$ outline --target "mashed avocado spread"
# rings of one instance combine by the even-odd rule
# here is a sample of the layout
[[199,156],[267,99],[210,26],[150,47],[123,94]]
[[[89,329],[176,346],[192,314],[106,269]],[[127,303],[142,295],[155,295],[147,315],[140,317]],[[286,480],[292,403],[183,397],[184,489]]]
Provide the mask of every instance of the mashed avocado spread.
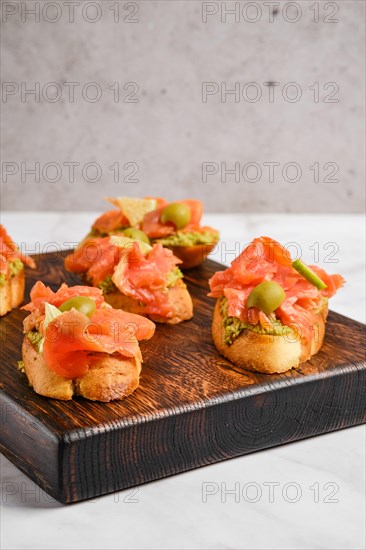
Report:
[[24,363],[23,361],[17,361],[18,369],[19,370],[24,373],[25,372]]
[[[10,277],[13,277],[17,275],[23,270],[24,266],[23,262],[19,259],[14,259],[16,260],[11,260],[9,263]],[[7,281],[5,273],[1,273],[0,276],[0,287],[2,287],[6,285]]]
[[108,275],[102,282],[98,284],[98,287],[103,290],[103,294],[109,294],[115,291],[117,288],[113,282],[112,280],[112,276],[110,275]]
[[227,316],[228,306],[227,298],[223,297],[220,303],[220,311],[224,317],[223,322],[225,330],[225,344],[231,345],[238,336],[245,330],[250,330],[255,333],[279,336],[293,332],[291,328],[283,325],[279,320],[274,321],[270,326],[264,327],[259,324],[255,325],[252,325],[243,321],[236,317],[231,317]]
[[31,331],[27,333],[27,337],[31,344],[36,347],[37,351],[42,354],[43,348],[43,343],[44,339],[41,333],[37,331]]
[[13,277],[17,275],[23,270],[24,266],[23,262],[19,259],[14,259],[16,260],[12,260],[9,262],[10,276]]
[[179,279],[183,278],[183,275],[179,267],[175,267],[173,270],[168,273],[167,278],[167,283],[166,287],[169,288],[174,286]]
[[178,231],[174,234],[156,241],[165,246],[173,247],[174,246],[188,246],[186,247],[202,244],[207,244],[216,243],[219,238],[218,233],[214,231],[194,232],[186,232]]

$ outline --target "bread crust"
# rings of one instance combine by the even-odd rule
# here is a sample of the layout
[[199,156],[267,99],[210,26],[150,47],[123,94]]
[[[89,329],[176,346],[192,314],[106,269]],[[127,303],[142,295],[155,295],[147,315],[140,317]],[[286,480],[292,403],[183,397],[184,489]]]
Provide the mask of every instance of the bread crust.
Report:
[[107,303],[111,305],[115,309],[121,309],[128,312],[140,315],[143,315],[143,304],[137,300],[120,292],[117,288],[114,291],[104,294],[104,298]]
[[43,354],[39,353],[25,335],[23,342],[22,350],[24,367],[29,383],[36,393],[43,396],[61,400],[70,400],[75,394],[94,401],[108,402],[121,399],[129,395],[138,387],[141,368],[141,363],[138,359],[100,353],[90,353],[91,366],[87,373],[81,377],[70,379],[57,375],[46,364]]
[[299,366],[300,362],[306,361],[313,355],[318,352],[323,342],[325,331],[325,323],[328,311],[327,305],[319,315],[319,321],[314,334],[313,340],[306,346],[299,338],[289,335],[280,336],[261,334],[245,329],[234,341],[230,346],[225,343],[225,332],[223,322],[224,317],[220,309],[220,298],[216,304],[213,317],[212,330],[213,341],[218,351],[237,366],[253,371],[269,374],[282,373]]
[[2,316],[9,312],[12,308],[11,293],[11,289],[10,285],[9,280],[6,280],[4,286],[3,284],[0,288],[0,316]]
[[18,274],[10,278],[11,297],[12,305],[12,309],[18,306],[22,303],[24,299],[25,281],[25,272],[23,268]]
[[33,388],[36,393],[44,396],[62,400],[70,400],[73,395],[73,385],[72,380],[61,377],[49,369],[42,354],[40,354],[25,335],[23,340],[22,351],[23,360],[25,373],[27,376],[29,383]]
[[8,275],[6,279],[5,283],[0,289],[0,316],[4,315],[22,303],[24,299],[25,279],[25,272],[23,267],[17,275],[12,276]]
[[164,245],[165,248],[169,248],[175,256],[179,258],[183,263],[178,265],[182,270],[190,269],[199,265],[206,259],[209,253],[213,250],[217,243],[202,244],[190,246],[168,246]]
[[[178,280],[174,286],[168,289],[168,297],[169,303],[173,311],[173,316],[168,318],[152,315],[146,315],[155,322],[169,324],[177,324],[183,321],[191,319],[193,315],[193,305],[191,297],[184,282],[182,280]],[[145,316],[143,304],[137,300],[120,292],[117,288],[115,291],[104,295],[105,301],[110,304],[113,308],[118,309]]]

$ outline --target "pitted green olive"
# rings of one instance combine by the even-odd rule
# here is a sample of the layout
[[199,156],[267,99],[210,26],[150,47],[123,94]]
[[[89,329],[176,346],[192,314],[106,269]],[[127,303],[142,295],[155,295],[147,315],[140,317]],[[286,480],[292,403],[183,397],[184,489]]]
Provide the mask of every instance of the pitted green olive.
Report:
[[59,308],[60,311],[63,312],[71,310],[73,308],[86,315],[90,318],[96,310],[96,305],[95,301],[91,298],[86,296],[75,296],[65,301]]
[[160,217],[160,221],[164,224],[170,222],[174,224],[177,229],[182,229],[188,225],[190,221],[191,215],[189,207],[183,203],[171,203],[163,209]]
[[274,281],[264,281],[256,286],[251,292],[248,297],[247,304],[247,308],[256,307],[268,315],[277,309],[283,302],[286,296],[282,287]]
[[147,235],[142,231],[138,229],[134,228],[128,228],[123,231],[123,234],[127,237],[132,239],[136,239],[150,245],[150,241]]

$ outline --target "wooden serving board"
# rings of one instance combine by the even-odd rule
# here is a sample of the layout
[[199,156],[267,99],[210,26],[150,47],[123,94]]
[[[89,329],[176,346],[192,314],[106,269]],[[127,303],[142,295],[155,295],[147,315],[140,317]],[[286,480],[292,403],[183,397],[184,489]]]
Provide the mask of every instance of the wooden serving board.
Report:
[[[17,361],[21,359],[22,323],[26,313],[16,309],[1,319],[1,450],[18,467],[52,496],[63,503],[69,503],[93,497],[269,447],[352,426],[365,422],[366,369],[365,362],[365,333],[363,325],[333,312],[329,314],[325,342],[320,352],[310,361],[282,375],[267,375],[255,374],[236,367],[217,353],[211,338],[211,320],[215,300],[207,297],[209,276],[224,266],[207,260],[204,265],[188,272],[186,278],[194,303],[194,319],[176,326],[158,325],[154,339],[141,344],[144,360],[140,387],[125,400],[108,404],[90,402],[82,398],[63,402],[40,397],[29,387],[25,375],[17,370]],[[65,253],[51,253],[38,256],[36,271],[27,270],[26,302],[31,287],[38,278],[55,289],[64,281],[70,284],[80,284],[78,277],[67,273],[62,266]]]

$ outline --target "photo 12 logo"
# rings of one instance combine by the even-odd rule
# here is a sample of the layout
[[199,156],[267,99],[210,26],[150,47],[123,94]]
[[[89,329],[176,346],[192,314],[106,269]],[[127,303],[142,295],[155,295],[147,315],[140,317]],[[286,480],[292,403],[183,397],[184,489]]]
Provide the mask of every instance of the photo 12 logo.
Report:
[[213,102],[230,103],[256,103],[261,102],[273,103],[278,102],[297,103],[301,101],[312,101],[315,103],[339,103],[339,95],[340,87],[336,82],[329,82],[323,83],[315,82],[308,86],[303,86],[296,82],[292,82],[282,83],[274,81],[269,81],[261,83],[252,81],[248,82],[214,82],[202,82],[202,86],[201,90],[203,103]]
[[[284,249],[291,254],[292,261],[305,258],[305,261],[310,261],[315,264],[328,264],[339,263],[339,259],[340,247],[338,243],[334,241],[322,242],[315,241],[310,243],[307,247],[301,246],[297,241],[291,241],[284,244]],[[210,258],[219,263],[229,264],[243,252],[250,243],[246,243],[241,241],[230,242],[220,241],[215,247],[210,254]],[[260,254],[256,257],[260,258]]]
[[24,162],[4,161],[1,165],[1,180],[3,184],[7,184],[16,181],[36,183],[49,183],[53,184],[61,181],[65,183],[74,183],[81,180],[87,183],[99,183],[105,176],[109,181],[113,176],[113,183],[120,183],[135,184],[140,182],[137,176],[139,169],[139,165],[133,161],[128,161],[121,163],[117,160],[111,165],[107,167],[100,163],[94,161],[83,163],[75,161],[65,161],[61,163],[53,161],[42,163],[38,161],[34,162]]
[[79,101],[83,101],[91,104],[100,102],[104,99],[113,99],[114,103],[139,103],[140,99],[139,90],[139,85],[135,82],[115,82],[112,84],[103,85],[97,82],[65,82],[61,83],[55,82],[3,82],[1,88],[2,103],[8,103],[12,104],[16,102],[27,103],[27,102],[38,103],[57,103],[61,101],[69,103],[74,103]]
[[219,162],[207,161],[202,163],[201,169],[202,183],[233,183],[238,184],[245,183],[254,184],[269,183],[271,184],[282,183],[296,184],[303,181],[306,184],[312,183],[317,184],[333,184],[341,182],[338,177],[340,166],[335,162],[321,162],[315,161],[311,166],[303,166],[298,162],[294,161],[290,161],[286,163],[273,161],[257,162],[253,161],[247,162],[240,162],[238,161],[229,163],[225,161]]
[[[38,485],[28,479],[27,481],[15,482],[4,482],[0,484],[1,502],[2,505],[13,505],[15,502],[25,504],[44,504],[60,506],[58,502],[50,495],[41,489]],[[113,504],[138,504],[140,500],[139,496],[140,490],[139,486],[131,489],[116,492],[109,496],[109,500],[113,498]],[[97,498],[88,499],[84,504],[93,504],[100,501],[102,497],[95,497]],[[77,482],[73,482],[73,488],[75,489],[81,484]]]
[[320,23],[333,24],[339,22],[338,16],[340,9],[339,2],[290,2],[267,1],[261,2],[249,1],[236,1],[228,2],[207,1],[202,2],[201,17],[202,23],[210,23],[210,21],[219,21],[222,23],[247,23],[251,24],[261,22],[275,23],[276,21],[281,20],[291,24],[297,23],[305,18],[308,20],[309,16],[314,23]]
[[104,1],[53,1],[47,2],[43,1],[1,1],[1,17],[2,23],[6,23],[14,21],[19,21],[22,23],[39,23],[43,22],[53,24],[61,22],[73,23],[79,21],[83,21],[90,24],[95,24],[104,19],[118,23],[130,23],[134,24],[139,23],[140,4],[136,2],[116,1],[112,2]]
[[250,503],[266,502],[271,504],[282,501],[292,504],[296,503],[303,499],[310,497],[314,503],[319,503],[332,504],[339,503],[339,499],[335,497],[340,491],[339,485],[335,482],[329,482],[322,484],[315,482],[312,485],[304,487],[294,481],[283,483],[272,481],[268,481],[261,483],[253,482],[237,482],[233,483],[221,482],[220,484],[216,482],[202,482],[201,499],[203,504],[213,500],[219,501],[224,504],[228,501],[239,503],[243,502]]

